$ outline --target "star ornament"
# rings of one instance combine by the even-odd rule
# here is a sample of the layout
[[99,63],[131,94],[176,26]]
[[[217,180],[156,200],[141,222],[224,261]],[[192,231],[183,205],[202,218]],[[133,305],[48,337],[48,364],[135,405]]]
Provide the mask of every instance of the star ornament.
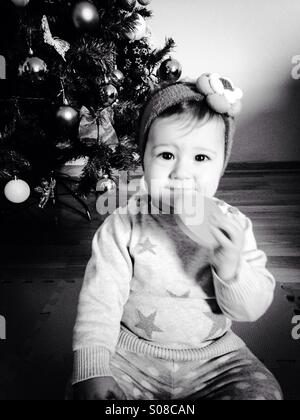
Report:
[[157,311],[148,316],[148,317],[144,315],[141,311],[137,310],[137,315],[139,319],[139,322],[134,326],[137,328],[144,331],[145,333],[148,338],[152,339],[153,333],[156,332],[163,332],[162,330],[155,325],[155,320],[157,315]]
[[155,255],[156,255],[156,251],[155,253],[154,248],[156,248],[156,245],[152,244],[148,237],[144,242],[145,243],[140,243],[138,246],[140,249],[138,253],[138,254],[142,254],[146,252],[149,252]]

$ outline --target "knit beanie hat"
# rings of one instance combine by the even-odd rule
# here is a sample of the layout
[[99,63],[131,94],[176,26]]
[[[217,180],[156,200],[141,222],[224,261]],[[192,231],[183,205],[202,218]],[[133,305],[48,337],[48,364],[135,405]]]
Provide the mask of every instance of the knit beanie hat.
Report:
[[181,82],[165,86],[155,92],[146,105],[142,115],[140,127],[139,142],[141,156],[143,159],[146,148],[149,133],[152,123],[161,115],[170,108],[185,101],[195,101],[201,103],[206,100],[209,107],[217,114],[221,115],[225,124],[225,158],[223,172],[224,173],[228,164],[231,154],[235,129],[235,117],[241,110],[241,100],[243,96],[241,89],[235,87],[229,79],[221,77],[215,73],[211,74],[205,74],[200,77],[195,84],[185,83]]

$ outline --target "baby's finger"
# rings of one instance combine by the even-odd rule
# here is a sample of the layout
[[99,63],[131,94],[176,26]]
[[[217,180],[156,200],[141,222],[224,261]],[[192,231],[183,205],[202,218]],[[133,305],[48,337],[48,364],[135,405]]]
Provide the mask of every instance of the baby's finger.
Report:
[[242,243],[245,239],[245,229],[241,222],[237,219],[231,219],[230,224],[230,228],[231,226],[233,230],[234,240],[237,243]]
[[243,221],[237,215],[231,214],[229,213],[227,216],[230,221],[242,231],[246,230],[245,229],[245,225]]
[[225,231],[221,231],[221,230],[214,226],[211,226],[211,232],[214,237],[219,244],[221,246],[225,248],[232,247],[232,244],[231,239],[228,238]]
[[227,216],[217,218],[216,216],[212,216],[210,220],[214,223],[217,223],[220,227],[224,227],[228,225],[230,225],[234,226],[238,229],[240,230],[244,230],[244,228],[242,224],[236,216],[229,215],[225,215]]
[[244,231],[243,230],[241,225],[235,221],[230,219],[225,220],[223,219],[216,220],[216,219],[212,221],[213,226],[217,227],[222,230],[225,231],[232,241],[235,242],[239,241],[243,236]]

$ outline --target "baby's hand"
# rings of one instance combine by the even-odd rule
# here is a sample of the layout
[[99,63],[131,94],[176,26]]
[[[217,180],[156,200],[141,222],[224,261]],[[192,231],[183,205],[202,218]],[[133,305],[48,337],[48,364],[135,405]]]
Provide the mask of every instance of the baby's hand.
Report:
[[126,396],[116,382],[113,377],[101,377],[84,381],[86,382],[79,383],[74,386],[74,394],[75,400],[82,401],[105,400],[126,400]]
[[245,233],[244,228],[236,216],[228,215],[221,218],[216,218],[213,216],[211,220],[211,231],[215,239],[218,243],[218,245],[211,253],[211,262],[220,278],[225,281],[233,281],[237,273],[245,241]]

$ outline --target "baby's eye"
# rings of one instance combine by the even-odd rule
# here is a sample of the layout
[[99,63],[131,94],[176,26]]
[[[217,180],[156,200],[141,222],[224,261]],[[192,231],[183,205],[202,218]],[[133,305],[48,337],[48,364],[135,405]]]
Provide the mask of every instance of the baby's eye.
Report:
[[208,156],[204,155],[200,155],[202,154],[198,155],[195,157],[195,160],[198,162],[203,162],[207,160],[211,160],[210,159]]
[[161,157],[162,157],[162,159],[166,160],[170,160],[175,157],[174,156],[173,154],[168,152],[163,152],[165,153],[162,153],[158,156]]

